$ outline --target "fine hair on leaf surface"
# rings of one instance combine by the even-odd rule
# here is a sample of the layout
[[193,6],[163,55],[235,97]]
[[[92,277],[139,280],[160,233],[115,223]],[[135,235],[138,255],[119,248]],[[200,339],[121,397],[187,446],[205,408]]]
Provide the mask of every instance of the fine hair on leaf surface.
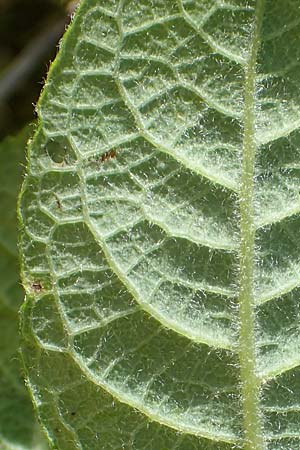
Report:
[[40,125],[29,150],[29,161],[20,201],[22,275],[27,299],[22,311],[22,353],[28,381],[41,420],[55,450],[83,450],[296,450],[300,443],[300,360],[299,245],[300,239],[299,190],[300,125],[299,34],[300,12],[298,1],[273,0],[82,0],[50,71],[38,108]]

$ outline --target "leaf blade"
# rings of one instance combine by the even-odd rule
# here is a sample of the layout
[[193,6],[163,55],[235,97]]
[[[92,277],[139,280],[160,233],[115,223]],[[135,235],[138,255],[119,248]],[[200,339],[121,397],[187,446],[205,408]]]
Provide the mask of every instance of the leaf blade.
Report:
[[[136,408],[158,424],[158,430],[173,429],[183,433],[180,439],[173,433],[174,448],[234,448],[277,449],[281,438],[288,445],[297,440],[297,413],[287,424],[280,413],[280,396],[273,380],[298,366],[295,354],[298,338],[295,330],[292,346],[288,354],[288,323],[277,333],[271,327],[272,309],[262,305],[286,292],[298,285],[295,274],[298,246],[293,250],[287,234],[297,231],[289,226],[285,236],[279,235],[284,219],[276,226],[270,200],[275,186],[279,205],[289,198],[288,211],[297,211],[295,192],[298,188],[298,174],[281,173],[283,165],[291,164],[288,156],[280,161],[279,150],[269,148],[278,137],[274,130],[268,136],[264,106],[268,101],[268,85],[264,86],[264,66],[275,64],[267,37],[277,7],[267,1],[264,15],[261,1],[220,5],[209,2],[145,2],[141,5],[131,1],[102,3],[82,2],[76,19],[65,40],[40,103],[41,127],[31,151],[32,168],[23,192],[23,212],[26,217],[27,204],[33,205],[35,222],[26,219],[28,239],[39,241],[39,273],[28,263],[25,276],[30,300],[26,321],[41,321],[43,307],[53,330],[33,326],[27,337],[37,352],[63,352],[70,368],[75,362],[99,394],[99,387],[116,397],[112,402]],[[60,402],[54,417],[62,417],[66,434],[71,433],[70,449],[96,445],[90,434],[86,443],[82,424],[73,422]],[[134,436],[128,437],[120,415],[116,415],[122,426],[111,425],[99,445],[119,448],[122,439],[133,448],[142,448]],[[251,170],[242,165],[243,141],[248,149],[258,148],[257,157],[249,158]],[[44,413],[43,418],[57,446],[67,446]],[[293,324],[298,316],[289,297],[284,305]],[[172,445],[164,439],[149,443],[149,449]],[[245,230],[236,216],[243,199]],[[262,49],[258,51],[259,32],[252,32],[261,20]],[[92,417],[89,424],[96,436],[101,427]],[[250,287],[241,302],[238,297],[248,282]],[[250,256],[246,277],[239,275]],[[266,379],[275,396],[267,396]],[[213,375],[224,374],[223,386]],[[244,250],[239,250],[241,232],[245,243]],[[139,339],[143,344],[144,360],[139,353]],[[37,366],[30,376],[39,370],[37,356],[31,356]],[[183,361],[167,359],[179,353]],[[294,432],[277,432],[275,426]],[[249,180],[240,191],[242,178]],[[254,245],[261,241],[263,252]],[[241,396],[240,381],[246,386]],[[243,403],[245,421],[240,417]],[[280,317],[279,305],[274,317]]]

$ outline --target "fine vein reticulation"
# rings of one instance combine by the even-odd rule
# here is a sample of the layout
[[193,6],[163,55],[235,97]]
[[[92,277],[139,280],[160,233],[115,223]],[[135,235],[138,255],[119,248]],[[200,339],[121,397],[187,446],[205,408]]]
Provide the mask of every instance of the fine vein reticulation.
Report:
[[30,147],[28,169],[20,199],[21,241],[24,286],[27,294],[22,313],[23,355],[29,387],[52,446],[64,450],[236,450],[293,450],[299,447],[300,344],[299,263],[300,221],[299,213],[300,103],[299,77],[300,67],[299,6],[295,0],[151,0],[83,0],[60,48],[39,103],[40,126]]

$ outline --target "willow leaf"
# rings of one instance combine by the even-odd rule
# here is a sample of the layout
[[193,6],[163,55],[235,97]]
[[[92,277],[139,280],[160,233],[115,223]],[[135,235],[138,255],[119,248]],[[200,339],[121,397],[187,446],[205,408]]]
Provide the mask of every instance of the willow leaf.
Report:
[[299,256],[300,228],[299,202],[300,112],[300,67],[299,2],[290,0],[119,0],[83,0],[53,65],[39,105],[40,127],[30,148],[30,160],[21,200],[23,275],[28,300],[23,312],[23,355],[29,381],[41,418],[55,447],[64,450],[132,449],[139,450],[296,450],[300,444],[300,349]]

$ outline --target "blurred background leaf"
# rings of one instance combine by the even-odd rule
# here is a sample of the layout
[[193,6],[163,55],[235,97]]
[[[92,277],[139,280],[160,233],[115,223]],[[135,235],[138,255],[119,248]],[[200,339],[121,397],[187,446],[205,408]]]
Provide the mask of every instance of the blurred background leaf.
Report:
[[28,126],[16,136],[7,138],[0,144],[0,177],[1,181],[0,190],[0,318],[0,396],[1,400],[0,413],[0,450],[42,450],[47,448],[46,440],[43,436],[35,417],[31,401],[23,380],[18,352],[19,348],[19,308],[25,296],[19,280],[17,241],[17,226],[16,207],[17,197],[22,177],[23,165],[25,161],[25,146],[33,127]]
[[34,105],[37,100],[49,67],[49,61],[55,57],[58,42],[64,31],[69,19],[69,13],[73,6],[73,2],[62,0],[0,0],[0,141],[6,136],[16,132],[34,118]]

